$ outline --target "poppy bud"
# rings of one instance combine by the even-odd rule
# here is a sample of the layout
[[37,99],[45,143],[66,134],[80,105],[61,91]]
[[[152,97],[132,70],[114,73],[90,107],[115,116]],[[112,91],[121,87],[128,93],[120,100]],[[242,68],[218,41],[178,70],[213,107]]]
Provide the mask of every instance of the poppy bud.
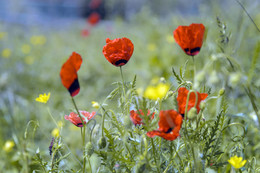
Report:
[[205,101],[202,101],[200,104],[200,109],[203,110],[204,110],[206,105]]
[[224,95],[225,91],[225,89],[223,87],[221,90],[220,88],[218,95],[220,96]]
[[192,107],[188,113],[188,118],[192,120],[193,119],[196,117],[197,113],[197,109],[194,107]]
[[105,148],[106,146],[106,138],[102,136],[99,141],[98,144],[99,149]]
[[86,145],[86,153],[89,157],[90,156],[93,154],[94,150],[94,148],[91,142],[88,142]]

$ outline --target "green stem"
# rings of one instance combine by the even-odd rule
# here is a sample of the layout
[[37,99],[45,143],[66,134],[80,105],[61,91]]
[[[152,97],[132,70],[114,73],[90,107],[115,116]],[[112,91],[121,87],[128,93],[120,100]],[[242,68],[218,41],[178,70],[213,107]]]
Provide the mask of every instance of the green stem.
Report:
[[126,95],[125,88],[125,84],[122,70],[122,66],[120,66],[120,71],[122,80],[123,90],[124,96],[126,101]]
[[102,117],[102,138],[104,135],[104,128],[105,116],[107,113],[103,106],[101,104],[101,107],[104,112],[104,113]]
[[90,172],[92,173],[92,169],[90,159],[90,157],[88,157],[88,164],[89,162]]
[[78,108],[77,107],[77,106],[73,97],[71,97],[72,99],[73,104],[81,120],[83,127],[84,128],[81,128],[82,143],[83,147],[83,171],[81,172],[85,173],[86,161],[86,156],[85,158],[86,152],[85,145],[86,143],[85,138],[86,130],[86,126],[80,113]]
[[47,109],[50,116],[57,127],[59,127],[56,121],[50,111],[50,109],[47,105]]
[[184,169],[184,165],[182,160],[179,154],[179,149],[178,152],[174,144],[173,145],[174,149],[177,156],[179,158],[182,169],[183,171]]
[[194,70],[193,75],[193,84],[195,84],[195,80],[196,70],[195,60],[194,56],[192,56],[193,62],[193,72]]
[[[190,148],[191,146],[192,155],[194,160],[194,164],[195,170],[196,172],[197,167],[196,163],[196,159],[194,151],[194,147],[190,138],[188,134],[187,125],[187,117],[188,105],[190,97],[190,95],[192,92],[195,93],[196,100],[195,103],[194,107],[196,108],[196,106],[198,103],[198,95],[196,91],[192,90],[190,90],[187,97],[185,111],[185,132],[184,134],[186,138],[189,142]],[[185,144],[185,148],[186,146],[186,140],[184,140]]]
[[92,119],[88,122],[93,121],[94,121],[94,124],[92,128],[91,127],[90,136],[90,140],[89,140],[91,143],[92,139],[92,134],[94,129],[96,125],[96,120],[94,119]]
[[160,171],[157,161],[156,157],[155,148],[153,140],[153,138],[151,138],[152,147],[153,153],[154,158],[157,170],[158,173],[160,173]]

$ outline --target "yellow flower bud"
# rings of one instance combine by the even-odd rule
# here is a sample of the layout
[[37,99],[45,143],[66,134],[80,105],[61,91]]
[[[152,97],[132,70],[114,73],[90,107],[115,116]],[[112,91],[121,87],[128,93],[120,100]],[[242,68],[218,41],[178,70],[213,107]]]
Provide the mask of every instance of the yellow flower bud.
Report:
[[54,128],[56,129],[53,129],[51,133],[53,137],[57,137],[56,138],[60,136],[60,132],[58,128]]
[[4,146],[3,149],[6,153],[7,151],[7,153],[12,151],[14,146],[15,146],[15,143],[13,141],[9,140],[7,141],[6,141]]

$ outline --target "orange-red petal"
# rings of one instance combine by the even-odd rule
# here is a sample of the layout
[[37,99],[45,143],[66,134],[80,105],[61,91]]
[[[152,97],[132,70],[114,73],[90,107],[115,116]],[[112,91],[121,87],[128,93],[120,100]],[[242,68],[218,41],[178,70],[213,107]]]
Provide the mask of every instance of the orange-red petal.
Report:
[[[138,125],[145,124],[142,122],[142,118],[140,116],[141,115],[143,116],[144,114],[140,108],[139,113],[138,112],[138,111],[131,110],[130,113],[130,118],[134,125]],[[154,114],[155,114],[154,112],[151,116],[151,120],[152,119],[154,118]],[[148,110],[147,115],[147,116],[150,115],[150,110]],[[140,112],[140,115],[139,114]]]
[[[186,103],[189,91],[189,90],[184,87],[182,87],[178,89],[178,94],[177,98],[178,106],[178,111],[179,113],[184,115],[185,113]],[[197,111],[198,114],[200,110],[199,104],[200,106],[200,102],[206,99],[208,95],[207,93],[201,93],[197,92],[198,99],[196,107]],[[196,96],[194,92],[193,91],[190,95],[188,104],[188,108],[187,111],[188,111],[193,107],[195,106],[196,100]]]
[[82,63],[82,60],[81,55],[75,52],[73,52],[71,56],[69,58],[63,65],[60,72],[61,81],[65,88],[67,88],[70,93],[70,94],[72,97],[78,94],[80,89],[77,72],[79,70]]
[[160,118],[158,123],[159,127],[157,130],[155,130],[147,132],[147,136],[151,137],[158,136],[159,136],[167,140],[172,140],[176,139],[179,135],[179,132],[182,125],[182,117],[177,111],[173,110],[168,110],[164,111],[160,111],[159,118]]
[[199,24],[193,23],[191,25],[187,26],[180,26],[176,29],[173,31],[174,39],[187,55],[193,56],[198,54],[201,48],[203,43],[203,39],[205,30],[205,26],[203,24]]
[[126,64],[128,62],[132,55],[133,54],[134,46],[130,39],[124,37],[122,38],[117,38],[113,40],[110,40],[108,37],[106,40],[106,44],[103,48],[103,53],[106,59],[112,64],[116,66],[122,66]]

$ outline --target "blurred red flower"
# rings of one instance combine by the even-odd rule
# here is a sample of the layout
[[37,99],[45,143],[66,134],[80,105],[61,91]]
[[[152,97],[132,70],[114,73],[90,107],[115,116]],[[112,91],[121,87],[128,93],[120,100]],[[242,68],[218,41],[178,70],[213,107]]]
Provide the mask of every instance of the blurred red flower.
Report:
[[[142,121],[142,120],[140,116],[141,115],[144,116],[144,114],[140,108],[139,112],[138,111],[131,110],[130,113],[130,118],[134,125],[139,125],[144,124]],[[154,118],[154,114],[156,113],[154,113],[151,115],[151,119],[152,119]],[[147,115],[148,117],[150,114],[150,110],[148,110]],[[139,115],[138,113],[140,113],[140,115]]]
[[147,136],[150,137],[159,136],[167,140],[174,140],[179,136],[179,132],[182,125],[182,117],[177,111],[173,110],[167,110],[163,111],[160,111],[158,124],[159,126],[158,130],[155,130],[147,132]]
[[91,0],[90,4],[89,2],[89,7],[92,9],[96,9],[97,8],[101,5],[102,1],[100,0]]
[[87,19],[87,21],[90,25],[94,26],[95,25],[100,21],[100,17],[99,13],[95,12],[92,12]]
[[81,36],[85,37],[89,36],[90,32],[88,29],[84,29],[82,30],[81,31]]
[[198,54],[201,48],[203,43],[203,39],[205,30],[205,28],[203,24],[198,24],[192,23],[191,25],[187,26],[180,26],[176,29],[173,31],[174,39],[187,55],[193,56]]
[[[185,113],[186,104],[187,98],[189,92],[190,91],[183,87],[181,87],[180,89],[179,87],[177,99],[178,105],[178,110],[180,114],[184,115]],[[187,112],[193,107],[195,106],[197,110],[197,113],[199,113],[200,109],[200,102],[206,99],[208,95],[207,93],[201,93],[197,92],[198,99],[196,107],[195,104],[196,100],[196,96],[194,92],[193,91],[190,95],[189,99]]]
[[106,40],[106,44],[103,48],[103,53],[106,59],[112,64],[116,66],[122,66],[126,64],[128,62],[132,55],[133,54],[134,46],[130,39],[124,37],[122,38],[117,38],[113,40],[110,40],[108,37]]
[[[83,127],[83,124],[78,114],[77,114],[73,112],[71,112],[68,117],[68,115],[64,115],[66,116],[64,117],[67,121],[68,120],[76,126],[79,127]],[[82,121],[83,119],[84,124],[86,124],[86,119],[89,120],[93,118],[96,113],[97,112],[94,112],[90,113],[86,111],[79,111],[82,116]]]
[[82,60],[81,55],[75,52],[73,52],[71,56],[69,58],[63,65],[61,68],[60,75],[62,83],[63,84],[65,88],[67,88],[70,93],[71,96],[73,97],[77,95],[79,93],[80,89],[79,83],[78,80],[77,71],[79,70],[82,63]]

